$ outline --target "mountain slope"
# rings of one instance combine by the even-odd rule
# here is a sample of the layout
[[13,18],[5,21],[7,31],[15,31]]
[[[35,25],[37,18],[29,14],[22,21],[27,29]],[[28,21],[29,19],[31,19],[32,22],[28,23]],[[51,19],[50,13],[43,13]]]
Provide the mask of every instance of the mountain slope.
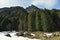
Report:
[[30,6],[26,8],[27,12],[31,12],[34,11],[39,10],[39,8],[33,5]]
[[6,8],[1,8],[0,11],[0,16],[15,16],[23,12],[26,13],[28,12],[23,8],[18,6],[14,7]]

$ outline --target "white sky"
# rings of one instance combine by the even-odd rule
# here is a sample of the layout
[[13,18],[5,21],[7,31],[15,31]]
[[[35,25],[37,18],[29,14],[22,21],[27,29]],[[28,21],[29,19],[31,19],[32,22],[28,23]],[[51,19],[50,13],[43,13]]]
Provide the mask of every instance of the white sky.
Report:
[[57,2],[57,0],[36,0],[32,2],[32,4],[37,5],[41,5],[47,8],[52,8]]
[[4,7],[17,6],[21,6],[25,8],[33,4],[34,5],[38,6],[39,4],[39,7],[44,6],[42,7],[48,8],[52,8],[56,5],[57,1],[58,0],[0,0],[0,8]]

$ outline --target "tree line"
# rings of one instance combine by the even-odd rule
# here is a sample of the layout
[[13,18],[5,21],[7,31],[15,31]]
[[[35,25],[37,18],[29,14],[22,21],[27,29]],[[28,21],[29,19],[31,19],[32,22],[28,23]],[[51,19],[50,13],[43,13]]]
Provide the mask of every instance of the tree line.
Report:
[[[41,10],[36,10],[28,13],[25,9],[25,11],[23,10],[17,10],[19,11],[15,10],[17,12],[14,12],[18,15],[13,14],[10,16],[11,15],[7,16],[1,16],[0,14],[0,31],[9,31],[7,30],[14,31],[12,30],[21,31],[40,31],[49,32],[56,31],[60,31],[60,10],[52,9],[53,10],[43,9]],[[11,11],[7,12],[11,14]],[[6,12],[6,11],[5,10],[5,12]],[[12,11],[12,13],[13,13],[13,12]],[[13,15],[13,16],[12,17],[12,15]]]

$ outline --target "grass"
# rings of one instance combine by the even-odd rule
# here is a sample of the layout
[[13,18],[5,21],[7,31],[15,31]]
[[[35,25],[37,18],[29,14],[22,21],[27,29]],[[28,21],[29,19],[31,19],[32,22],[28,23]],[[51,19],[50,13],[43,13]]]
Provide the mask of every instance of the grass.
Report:
[[[37,35],[33,38],[36,38],[42,40],[60,40],[60,36],[55,36],[51,38],[44,37],[40,37],[39,34],[42,34],[46,32],[41,32],[37,31],[39,32],[32,32]],[[60,34],[60,32],[51,32],[54,34]],[[31,36],[30,38],[32,38]]]
[[44,40],[60,40],[60,37],[56,37],[50,38],[42,37],[39,39]]

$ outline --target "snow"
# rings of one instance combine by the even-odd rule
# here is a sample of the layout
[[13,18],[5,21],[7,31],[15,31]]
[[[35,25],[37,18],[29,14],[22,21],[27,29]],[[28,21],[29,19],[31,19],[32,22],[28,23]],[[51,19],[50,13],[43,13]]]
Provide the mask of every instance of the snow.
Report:
[[35,34],[31,33],[32,36],[35,36]]
[[52,33],[43,33],[47,35],[52,35]]
[[[4,32],[0,32],[0,40],[39,40],[37,39],[32,39],[25,37],[21,37],[23,36],[18,37],[14,34],[18,33],[14,31],[10,32],[11,31],[2,31]],[[12,37],[10,37],[4,36],[7,34],[9,33]]]
[[51,33],[43,33],[48,37],[53,37],[53,34]]

